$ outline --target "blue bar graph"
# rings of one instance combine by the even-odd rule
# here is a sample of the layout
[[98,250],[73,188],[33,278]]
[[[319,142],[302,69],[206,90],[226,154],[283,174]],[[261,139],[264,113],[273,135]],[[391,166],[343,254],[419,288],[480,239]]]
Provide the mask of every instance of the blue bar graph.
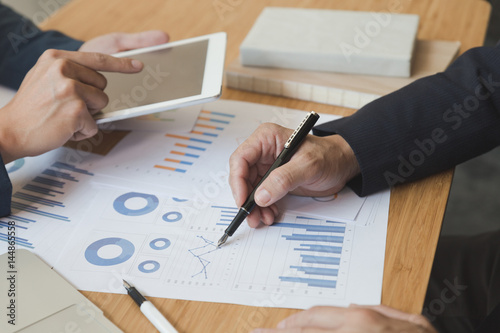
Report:
[[93,176],[94,174],[82,169],[77,168],[74,166],[66,163],[60,162],[56,162],[52,164],[52,168],[53,167],[60,169],[64,169],[69,171],[74,172],[80,173],[86,175]]
[[70,222],[69,218],[64,216],[47,212],[39,210],[37,207],[32,206],[21,203],[20,202],[12,201],[12,208],[38,215],[50,218],[67,222]]
[[299,241],[311,241],[326,242],[339,243],[343,243],[344,237],[342,236],[333,236],[315,235],[301,234],[297,234],[293,233],[292,235],[285,235],[281,236],[288,240]]
[[46,206],[53,207],[57,206],[60,207],[65,207],[63,203],[58,201],[47,199],[40,197],[28,194],[21,192],[16,192],[13,196],[13,197],[35,203],[38,203]]
[[[31,223],[54,221],[71,222],[70,218],[66,216],[68,208],[64,201],[68,185],[77,186],[81,178],[95,175],[88,171],[67,163],[56,161],[34,178],[22,186],[22,190],[15,192],[12,197],[16,199],[12,201],[11,208],[13,212],[7,219],[16,222],[16,228],[26,229],[28,233]],[[28,239],[16,237],[16,244],[30,248],[34,248],[34,245]],[[6,227],[6,222],[0,220],[0,228]],[[0,240],[6,241],[0,232]]]
[[51,169],[47,169],[43,171],[42,174],[57,178],[58,178],[75,182],[79,182],[78,181],[75,177],[72,176],[68,173],[57,171]]
[[[0,228],[3,227],[8,227],[11,226],[7,223],[9,222],[1,221],[0,221]],[[26,229],[24,230],[28,229],[27,227],[19,225],[16,224],[16,228],[17,228]]]
[[339,265],[340,263],[340,258],[336,257],[312,256],[314,255],[301,255],[302,261],[303,263],[320,264]]
[[303,246],[307,248],[294,248],[294,250],[299,251],[322,252],[325,253],[330,253],[341,254],[342,252],[342,247],[336,246],[319,245],[315,244],[300,244],[300,246]]
[[306,273],[307,274],[316,275],[320,275],[337,277],[338,275],[338,269],[329,268],[311,267],[294,266],[290,266],[290,268],[293,268]]
[[22,188],[25,190],[26,190],[37,193],[43,194],[49,196],[55,197],[57,193],[58,194],[64,194],[64,192],[51,189],[43,187],[36,185],[31,184],[27,184]]
[[197,150],[200,151],[205,151],[206,149],[207,148],[197,146],[184,144],[180,143],[175,143],[175,146],[180,147],[191,149]]
[[63,188],[66,183],[64,182],[54,180],[49,178],[41,177],[38,176],[34,178],[33,181],[34,182],[42,184],[59,188]]
[[309,278],[293,277],[289,277],[281,276],[278,278],[282,281],[290,282],[303,283],[304,283],[311,287],[333,288],[336,288],[336,280],[329,280],[315,279]]
[[[296,262],[288,267],[293,271],[287,276],[280,276],[279,281],[286,282],[303,283],[309,287],[313,287],[335,289],[337,286],[337,278],[339,274],[341,259],[346,228],[345,223],[326,224],[326,221],[322,219],[303,216],[296,216],[294,222],[284,222],[276,223],[272,226],[293,230],[290,234],[282,234],[281,237],[293,244],[290,248],[297,254]],[[301,232],[292,232],[298,230],[304,230]]]
[[206,113],[219,116],[231,118],[235,118],[235,115],[233,114],[224,113],[220,112],[212,111],[202,111],[202,113]]
[[[34,247],[32,243],[28,242],[28,240],[23,238],[17,237],[16,235],[15,239],[15,243],[16,245],[20,245],[25,247],[33,249]],[[4,241],[7,242],[9,241],[9,237],[7,234],[1,233],[0,234],[0,241]],[[10,236],[11,238],[12,241],[12,236]]]
[[220,217],[219,222],[215,225],[222,226],[228,226],[233,219],[234,217],[237,213],[239,209],[239,208],[235,207],[217,206],[211,206],[211,208],[218,209],[220,209]]
[[345,227],[332,226],[326,225],[313,225],[303,224],[289,223],[279,222],[281,223],[276,223],[271,226],[278,227],[284,227],[298,229],[305,229],[306,231],[310,231],[315,232],[313,231],[322,232],[343,233],[345,232]]
[[14,220],[19,222],[28,223],[35,223],[36,221],[34,220],[19,216],[10,214],[9,219]]

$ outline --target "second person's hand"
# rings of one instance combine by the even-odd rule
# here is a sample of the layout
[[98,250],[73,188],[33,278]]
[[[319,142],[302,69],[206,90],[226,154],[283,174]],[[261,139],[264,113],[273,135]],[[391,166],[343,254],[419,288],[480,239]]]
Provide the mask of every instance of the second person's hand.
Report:
[[76,52],[57,50],[46,50],[39,59],[33,68],[29,71],[12,101],[0,110],[0,153],[6,163],[25,156],[32,156],[41,154],[60,146],[70,139],[79,140],[93,136],[97,133],[97,126],[92,115],[106,106],[108,102],[108,96],[103,91],[107,83],[105,77],[97,71],[103,71],[127,73],[134,73],[142,70],[143,64],[136,60],[115,57],[99,53]]

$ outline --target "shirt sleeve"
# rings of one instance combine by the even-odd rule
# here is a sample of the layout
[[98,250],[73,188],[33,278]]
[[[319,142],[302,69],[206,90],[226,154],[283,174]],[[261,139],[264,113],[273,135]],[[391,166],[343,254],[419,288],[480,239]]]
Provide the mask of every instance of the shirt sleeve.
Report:
[[19,87],[26,74],[34,65],[39,57],[45,50],[50,49],[78,50],[83,42],[71,38],[57,31],[42,31],[35,26],[31,21],[15,12],[5,5],[0,5],[0,84],[15,89]]
[[500,45],[495,47],[484,47],[471,49],[458,58],[446,71],[418,80],[399,90],[376,100],[360,109],[351,116],[317,126],[313,133],[322,136],[339,134],[348,142],[355,154],[361,170],[360,175],[347,184],[359,195],[364,196],[394,185],[416,180],[445,170],[492,149],[500,144]]
[[[0,84],[15,89],[19,87],[26,74],[34,65],[39,57],[45,50],[50,48],[70,50],[78,50],[84,42],[73,39],[55,31],[40,31],[32,22],[18,14],[9,8],[0,4]],[[10,214],[12,187],[9,177],[1,156],[0,157],[0,217],[5,216]]]

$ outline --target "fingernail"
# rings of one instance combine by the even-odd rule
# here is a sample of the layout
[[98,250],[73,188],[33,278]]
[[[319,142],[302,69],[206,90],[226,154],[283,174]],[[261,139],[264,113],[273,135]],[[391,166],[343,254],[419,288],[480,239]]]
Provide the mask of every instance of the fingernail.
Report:
[[271,200],[271,196],[269,192],[266,189],[262,188],[264,189],[259,189],[256,194],[256,201],[258,201],[261,206],[266,206],[269,201]]
[[141,61],[137,60],[133,59],[135,60],[131,60],[133,61],[131,62],[133,67],[137,69],[142,69],[143,65]]

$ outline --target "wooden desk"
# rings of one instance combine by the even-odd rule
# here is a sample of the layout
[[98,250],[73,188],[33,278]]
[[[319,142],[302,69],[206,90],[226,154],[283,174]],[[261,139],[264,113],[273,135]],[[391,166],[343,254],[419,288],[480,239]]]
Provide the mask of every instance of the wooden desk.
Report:
[[[115,31],[136,32],[151,29],[161,29],[169,33],[172,40],[176,40],[225,30],[228,34],[227,64],[238,56],[239,46],[264,6],[272,6],[328,8],[333,9],[387,11],[394,9],[398,12],[420,14],[421,20],[418,38],[426,39],[459,40],[462,44],[461,51],[483,44],[490,8],[488,2],[473,0],[364,0],[356,1],[322,0],[313,1],[283,0],[268,1],[260,0],[184,0],[180,1],[154,0],[143,1],[133,0],[74,0],[43,24],[43,28],[58,29],[74,37],[86,40],[99,35]],[[412,313],[420,314],[452,178],[452,170],[418,182],[394,188],[391,197],[383,289],[382,303]],[[152,298],[153,302],[181,332],[245,332],[254,327],[273,327],[282,319],[299,310],[248,307],[236,305]],[[103,310],[110,319],[126,332],[155,332],[154,328],[141,314],[128,296],[90,292],[82,293]],[[225,88],[221,98],[239,100],[342,115],[350,115],[354,110],[309,102],[238,91]]]

